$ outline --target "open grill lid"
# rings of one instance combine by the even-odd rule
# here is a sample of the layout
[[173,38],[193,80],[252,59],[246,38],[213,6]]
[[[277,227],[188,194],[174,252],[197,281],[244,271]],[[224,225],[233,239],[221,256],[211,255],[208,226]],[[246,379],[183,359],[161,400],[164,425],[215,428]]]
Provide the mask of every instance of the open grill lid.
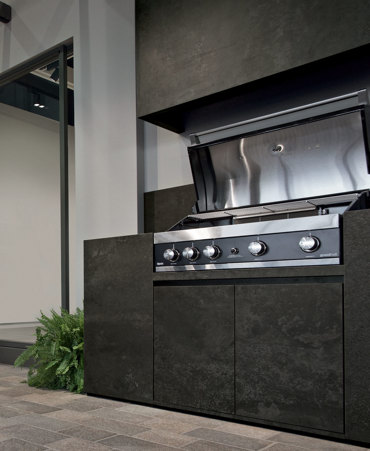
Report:
[[299,203],[296,208],[310,209],[309,199],[363,191],[370,188],[370,158],[368,142],[369,112],[367,91],[360,91],[347,95],[221,128],[192,135],[191,139],[194,144],[188,149],[197,196],[196,213],[223,212],[224,215],[233,215],[233,209],[248,208],[247,214],[253,214],[251,207],[256,207],[256,214],[268,213],[274,203],[292,204],[288,208],[294,207],[292,201],[307,200]]

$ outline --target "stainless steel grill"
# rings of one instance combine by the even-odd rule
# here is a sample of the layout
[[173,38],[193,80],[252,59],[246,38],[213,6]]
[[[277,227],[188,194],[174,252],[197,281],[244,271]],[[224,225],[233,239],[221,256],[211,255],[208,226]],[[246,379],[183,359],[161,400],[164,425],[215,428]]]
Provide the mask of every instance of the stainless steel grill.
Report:
[[368,103],[366,90],[227,127],[193,135],[189,155],[197,196],[195,211],[175,225],[171,231],[155,234],[155,271],[197,270],[272,266],[336,264],[341,263],[340,234],[341,215],[346,209],[367,207],[370,183],[369,166],[368,123]]

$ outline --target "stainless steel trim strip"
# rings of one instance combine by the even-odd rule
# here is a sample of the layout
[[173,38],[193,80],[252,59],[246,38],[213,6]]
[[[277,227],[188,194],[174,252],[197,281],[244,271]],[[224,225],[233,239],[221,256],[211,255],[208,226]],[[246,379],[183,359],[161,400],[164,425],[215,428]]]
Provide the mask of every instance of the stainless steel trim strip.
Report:
[[293,260],[271,261],[251,262],[218,264],[212,263],[204,265],[194,265],[174,266],[156,267],[155,272],[174,272],[185,271],[208,270],[233,269],[258,268],[263,267],[276,267],[299,266],[308,266],[323,265],[340,264],[340,258],[324,258],[322,259],[309,259]]
[[366,89],[333,98],[274,113],[243,121],[229,125],[216,128],[191,134],[190,138],[192,146],[209,143],[210,142],[254,131],[287,123],[293,120],[300,120],[349,108],[369,103]]
[[204,239],[213,239],[243,236],[270,234],[300,231],[301,230],[307,230],[339,228],[339,214],[331,214],[329,215],[315,216],[267,221],[211,227],[154,233],[154,244],[182,242],[183,241],[192,241]]

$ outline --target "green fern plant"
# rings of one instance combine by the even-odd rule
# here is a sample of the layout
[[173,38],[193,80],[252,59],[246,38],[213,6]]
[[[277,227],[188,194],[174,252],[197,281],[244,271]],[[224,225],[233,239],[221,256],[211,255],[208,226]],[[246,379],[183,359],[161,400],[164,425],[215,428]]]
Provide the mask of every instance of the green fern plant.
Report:
[[50,318],[41,312],[41,316],[38,320],[42,326],[36,327],[36,342],[25,350],[14,362],[14,366],[21,366],[31,358],[34,362],[29,369],[27,382],[30,386],[47,388],[52,389],[65,389],[79,393],[83,392],[84,380],[84,361],[83,357],[84,335],[84,318],[82,310],[77,309],[75,314],[71,314],[64,310],[59,314],[52,310]]

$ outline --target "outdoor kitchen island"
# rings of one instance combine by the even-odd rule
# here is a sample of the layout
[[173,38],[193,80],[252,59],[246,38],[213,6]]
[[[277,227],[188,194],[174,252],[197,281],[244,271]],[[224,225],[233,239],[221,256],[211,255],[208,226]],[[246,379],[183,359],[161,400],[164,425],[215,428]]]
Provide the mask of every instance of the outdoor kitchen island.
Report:
[[87,393],[178,409],[323,435],[370,443],[370,320],[369,241],[370,209],[346,212],[343,216],[343,264],[322,266],[198,271],[153,273],[153,235],[147,234],[85,241],[85,372]]

